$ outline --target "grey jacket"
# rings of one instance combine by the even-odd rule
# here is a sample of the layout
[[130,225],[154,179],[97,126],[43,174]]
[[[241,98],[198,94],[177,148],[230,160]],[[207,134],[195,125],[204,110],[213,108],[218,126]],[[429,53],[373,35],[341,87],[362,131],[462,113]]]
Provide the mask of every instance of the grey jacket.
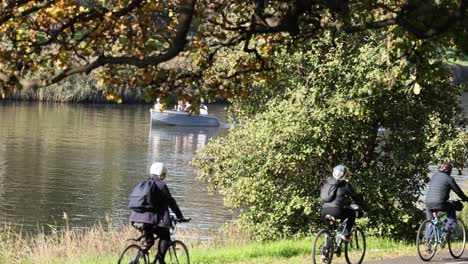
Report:
[[129,219],[130,222],[142,223],[155,224],[161,227],[171,227],[171,222],[170,218],[169,207],[176,215],[178,219],[183,218],[182,213],[177,204],[175,200],[170,193],[168,188],[164,181],[162,181],[159,177],[155,176],[151,176],[150,179],[154,181],[159,191],[157,195],[159,196],[158,208],[151,212],[138,213],[133,211],[131,213]]
[[367,208],[361,195],[357,194],[350,183],[344,180],[337,180],[333,177],[328,177],[325,182],[325,184],[330,184],[337,185],[337,189],[335,199],[332,201],[327,203],[323,203],[322,207],[332,207],[343,208],[346,206],[350,205],[349,197],[353,199],[355,203],[356,203],[365,209]]
[[468,200],[468,198],[460,188],[456,182],[454,178],[447,173],[442,172],[438,172],[433,175],[430,181],[429,187],[426,193],[426,200],[425,198],[426,207],[438,209],[444,209],[449,199],[450,191],[452,190],[464,201]]

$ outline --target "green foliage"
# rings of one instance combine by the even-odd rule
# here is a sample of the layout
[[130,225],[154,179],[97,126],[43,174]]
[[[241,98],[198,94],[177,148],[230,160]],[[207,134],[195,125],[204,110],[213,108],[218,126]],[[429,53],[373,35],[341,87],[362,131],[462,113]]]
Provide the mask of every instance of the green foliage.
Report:
[[[459,169],[463,168],[464,163],[468,160],[468,131],[457,128],[443,123],[441,118],[437,116],[433,116],[428,128],[430,132],[427,139],[429,141],[428,146],[432,148],[434,152],[433,162],[450,161]],[[452,138],[452,140],[447,140],[447,138]]]
[[427,182],[428,164],[437,157],[437,152],[444,153],[447,158],[457,155],[449,145],[460,147],[461,138],[450,143],[457,133],[445,133],[439,144],[430,143],[434,132],[432,116],[443,116],[444,122],[439,124],[442,130],[453,131],[464,122],[456,99],[460,92],[460,87],[451,84],[447,71],[441,64],[437,49],[423,42],[417,43],[418,49],[426,49],[425,56],[414,56],[411,64],[392,56],[393,49],[384,46],[381,35],[357,36],[345,39],[324,35],[321,41],[300,44],[305,48],[286,49],[276,54],[275,61],[276,77],[266,81],[260,78],[252,78],[250,98],[235,98],[233,111],[240,119],[243,126],[231,129],[227,136],[213,140],[193,159],[200,179],[207,182],[210,190],[222,193],[226,207],[239,210],[238,224],[252,231],[255,238],[262,239],[286,237],[307,233],[319,224],[319,190],[321,183],[335,165],[341,163],[348,165],[353,173],[350,180],[358,191],[363,194],[370,207],[367,224],[370,233],[398,237],[412,236],[415,225],[423,216],[418,204],[422,190]]

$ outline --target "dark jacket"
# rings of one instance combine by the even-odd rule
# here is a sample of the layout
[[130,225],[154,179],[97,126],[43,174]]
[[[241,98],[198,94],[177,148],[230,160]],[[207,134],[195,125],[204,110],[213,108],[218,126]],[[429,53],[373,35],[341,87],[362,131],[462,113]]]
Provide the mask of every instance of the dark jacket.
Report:
[[425,204],[426,202],[426,207],[438,209],[444,209],[449,199],[450,191],[452,190],[464,201],[468,200],[467,196],[464,193],[460,188],[453,177],[446,173],[442,172],[438,172],[433,175],[430,181],[429,187],[426,193],[426,197]]
[[164,181],[157,176],[151,176],[149,180],[153,180],[159,190],[153,197],[158,197],[157,207],[154,211],[150,212],[139,213],[132,211],[129,218],[129,222],[145,223],[152,224],[156,224],[161,227],[171,227],[171,222],[170,218],[169,207],[176,215],[178,219],[183,218],[182,213],[177,204],[175,200],[170,193],[168,188]]
[[344,180],[338,180],[333,177],[328,177],[325,182],[325,184],[329,184],[336,185],[337,189],[335,199],[332,201],[327,203],[323,203],[322,208],[328,207],[332,207],[343,208],[351,204],[349,197],[351,197],[354,201],[356,203],[365,209],[367,208],[361,195],[357,194],[354,190],[352,186],[348,181]]

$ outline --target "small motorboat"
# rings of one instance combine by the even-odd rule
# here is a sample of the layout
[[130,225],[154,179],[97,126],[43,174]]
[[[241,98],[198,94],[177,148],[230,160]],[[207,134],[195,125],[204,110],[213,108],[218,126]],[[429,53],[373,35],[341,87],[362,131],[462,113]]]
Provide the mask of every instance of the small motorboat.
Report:
[[151,109],[151,123],[154,125],[161,124],[168,125],[187,126],[210,127],[219,127],[220,123],[217,117],[213,115],[208,114],[204,115],[196,115],[196,114],[183,111],[165,110],[161,112],[157,110]]

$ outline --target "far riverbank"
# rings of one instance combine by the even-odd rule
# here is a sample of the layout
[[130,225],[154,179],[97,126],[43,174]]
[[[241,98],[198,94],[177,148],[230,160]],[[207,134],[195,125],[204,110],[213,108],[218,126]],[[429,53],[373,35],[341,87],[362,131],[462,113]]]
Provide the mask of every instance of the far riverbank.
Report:
[[[90,75],[75,75],[59,83],[40,89],[26,89],[14,91],[8,98],[10,100],[35,101],[62,102],[77,103],[112,103],[104,95],[105,89],[96,85],[97,82],[91,73]],[[146,100],[145,95],[144,87],[134,86],[136,87],[121,87],[116,91],[116,95],[122,98],[122,103],[143,103],[141,104],[151,103]],[[453,62],[448,64],[452,68],[454,79],[457,82],[468,83],[468,64],[464,61],[459,61],[456,63]],[[465,88],[465,93],[468,93],[468,84]]]

